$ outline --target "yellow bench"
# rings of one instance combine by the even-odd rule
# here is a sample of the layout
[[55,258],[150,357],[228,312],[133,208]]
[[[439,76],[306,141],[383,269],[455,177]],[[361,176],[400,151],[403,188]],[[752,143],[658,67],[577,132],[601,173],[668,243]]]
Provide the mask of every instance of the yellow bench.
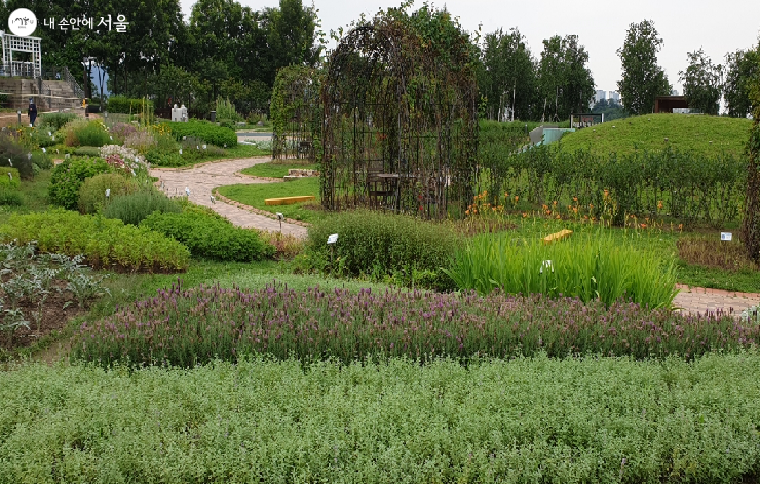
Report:
[[295,197],[291,197],[275,198],[265,199],[265,205],[287,205],[301,202],[305,202],[314,200],[316,196],[297,196]]
[[552,244],[553,242],[569,237],[573,231],[565,229],[559,232],[555,233],[549,235],[543,239],[543,244],[546,245]]

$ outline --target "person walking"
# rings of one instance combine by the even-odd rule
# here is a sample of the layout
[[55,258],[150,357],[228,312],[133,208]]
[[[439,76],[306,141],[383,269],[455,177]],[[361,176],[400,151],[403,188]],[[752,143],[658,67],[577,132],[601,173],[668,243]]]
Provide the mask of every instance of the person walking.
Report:
[[33,128],[37,115],[37,109],[36,104],[35,104],[33,99],[30,99],[30,102],[28,114],[30,120],[30,124]]

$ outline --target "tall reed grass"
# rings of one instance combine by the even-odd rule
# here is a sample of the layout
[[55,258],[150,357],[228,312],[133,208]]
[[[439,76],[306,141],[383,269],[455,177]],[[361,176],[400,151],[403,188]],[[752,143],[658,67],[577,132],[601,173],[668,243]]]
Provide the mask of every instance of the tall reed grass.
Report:
[[671,307],[677,292],[675,263],[651,251],[638,250],[630,244],[612,240],[610,236],[599,234],[576,235],[570,240],[546,246],[539,240],[514,239],[510,234],[477,236],[456,253],[447,272],[461,290],[474,289],[485,295],[498,288],[509,294],[542,294],[550,297],[571,296],[586,302],[598,299],[609,305],[622,298],[652,308]]

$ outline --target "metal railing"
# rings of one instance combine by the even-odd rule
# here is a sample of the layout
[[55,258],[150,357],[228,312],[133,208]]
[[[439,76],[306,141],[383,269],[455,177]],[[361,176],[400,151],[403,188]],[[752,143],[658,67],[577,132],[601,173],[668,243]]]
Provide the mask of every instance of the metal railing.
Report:
[[33,62],[12,61],[10,64],[3,64],[0,68],[0,76],[5,77],[27,77],[31,78],[38,77],[40,73]]

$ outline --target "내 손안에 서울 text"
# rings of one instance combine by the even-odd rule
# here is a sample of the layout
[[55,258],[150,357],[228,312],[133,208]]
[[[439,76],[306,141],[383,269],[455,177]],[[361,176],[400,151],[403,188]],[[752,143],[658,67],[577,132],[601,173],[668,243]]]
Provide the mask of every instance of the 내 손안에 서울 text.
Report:
[[[62,18],[57,21],[57,25],[61,30],[68,31],[68,29],[77,30],[84,28],[99,30],[100,26],[107,27],[109,31],[114,30],[118,32],[126,32],[127,26],[130,23],[126,21],[126,16],[122,14],[116,15],[116,21],[112,23],[112,17],[110,14],[106,17],[100,17],[99,23],[95,24],[93,17],[84,16],[80,17]],[[45,18],[43,23],[46,28],[55,29],[56,25],[56,21],[55,17]]]

